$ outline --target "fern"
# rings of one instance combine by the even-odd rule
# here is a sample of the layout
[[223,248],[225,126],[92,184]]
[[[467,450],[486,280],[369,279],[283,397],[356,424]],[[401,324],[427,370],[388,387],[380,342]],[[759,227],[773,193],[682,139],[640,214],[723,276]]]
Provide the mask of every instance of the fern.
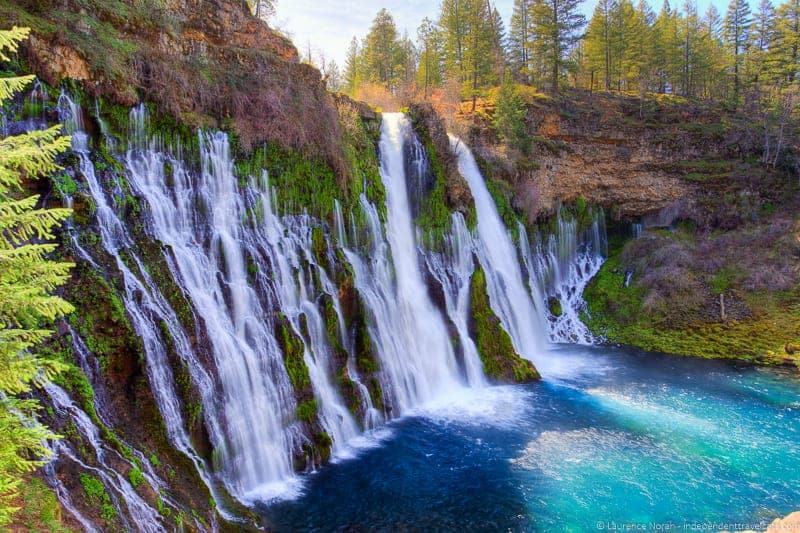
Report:
[[[57,246],[46,242],[55,238],[54,230],[72,213],[70,209],[37,209],[39,196],[19,197],[22,180],[41,177],[57,170],[56,157],[69,147],[70,138],[60,136],[60,125],[49,129],[0,139],[0,528],[10,523],[17,508],[13,505],[23,476],[41,465],[50,453],[44,442],[57,437],[34,419],[39,403],[15,397],[54,377],[65,368],[63,363],[40,357],[35,353],[35,346],[53,333],[48,328],[57,318],[73,311],[72,305],[51,293],[67,281],[72,264],[51,261],[48,257]],[[6,61],[28,35],[29,29],[15,27],[8,31],[0,31],[0,60]],[[32,75],[0,79],[0,106],[31,82]]]

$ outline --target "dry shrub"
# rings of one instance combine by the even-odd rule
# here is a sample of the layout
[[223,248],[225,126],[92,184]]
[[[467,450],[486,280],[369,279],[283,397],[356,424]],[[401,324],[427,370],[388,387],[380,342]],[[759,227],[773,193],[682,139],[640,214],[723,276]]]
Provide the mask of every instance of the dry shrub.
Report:
[[455,116],[459,109],[461,103],[460,86],[460,82],[455,79],[449,79],[440,86],[431,91],[428,100],[439,115],[445,122],[449,130],[454,131],[457,125]]
[[363,101],[383,112],[389,112],[398,111],[401,107],[401,100],[387,88],[381,84],[369,83],[364,83],[355,91],[354,98],[357,100]]

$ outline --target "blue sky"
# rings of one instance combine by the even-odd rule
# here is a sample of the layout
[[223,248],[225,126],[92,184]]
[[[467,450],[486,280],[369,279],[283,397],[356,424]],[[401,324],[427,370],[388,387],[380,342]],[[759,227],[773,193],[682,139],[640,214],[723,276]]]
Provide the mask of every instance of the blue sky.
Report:
[[[277,0],[277,15],[275,21],[280,29],[290,34],[296,45],[304,55],[310,41],[314,58],[318,57],[320,51],[329,59],[334,59],[342,66],[350,40],[355,34],[359,39],[366,35],[374,15],[383,7],[387,8],[393,15],[400,31],[407,30],[412,39],[416,37],[416,28],[425,16],[435,19],[438,13],[440,0],[385,0],[381,2],[346,0]],[[495,4],[503,17],[507,28],[512,14],[513,0],[495,0]],[[584,0],[583,11],[589,18],[597,0]],[[699,12],[703,14],[712,0],[697,0]],[[713,0],[722,14],[727,4],[725,0]],[[656,11],[661,7],[662,0],[650,0]],[[670,0],[673,6],[681,5],[683,0]]]

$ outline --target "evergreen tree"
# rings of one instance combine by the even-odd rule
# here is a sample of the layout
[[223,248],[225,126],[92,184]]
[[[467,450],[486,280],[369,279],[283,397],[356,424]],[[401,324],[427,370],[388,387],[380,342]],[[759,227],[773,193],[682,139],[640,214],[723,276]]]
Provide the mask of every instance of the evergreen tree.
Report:
[[721,38],[722,18],[716,6],[712,2],[709,6],[704,17],[704,24],[710,35],[716,38]]
[[701,24],[701,34],[699,44],[701,49],[699,54],[703,59],[705,66],[703,76],[696,82],[697,94],[706,98],[723,97],[727,90],[728,85],[725,78],[726,64],[726,56],[721,37],[722,20],[718,11],[712,4],[708,9]]
[[423,20],[417,31],[417,46],[419,53],[419,58],[417,72],[417,84],[423,89],[425,97],[428,97],[430,89],[441,84],[442,80],[441,63],[442,59],[441,40],[441,34],[433,21],[426,17]]
[[328,89],[335,92],[341,91],[342,87],[342,79],[340,70],[336,61],[331,59],[327,64],[325,70],[325,76]]
[[612,20],[613,14],[617,7],[615,0],[599,0],[588,26],[585,38],[585,45],[586,63],[591,73],[592,80],[602,81],[606,91],[611,90],[612,76]]
[[580,0],[534,0],[532,12],[533,32],[536,36],[536,50],[541,56],[545,70],[550,74],[550,89],[554,94],[558,94],[560,79],[567,65],[567,59],[575,46],[581,38],[580,30],[585,24],[585,19],[579,11]]
[[748,39],[751,21],[751,15],[748,0],[731,0],[724,22],[723,29],[723,35],[732,58],[733,80],[734,94],[733,92],[734,105],[738,105],[741,86],[740,77],[740,72],[743,60],[743,56]]
[[468,21],[470,12],[469,7],[476,0],[443,0],[441,7],[439,22],[443,37],[443,46],[447,73],[462,83],[467,81],[468,76],[466,66],[465,52],[469,30]]
[[[49,453],[42,443],[54,436],[32,418],[39,405],[35,400],[20,399],[18,395],[28,392],[32,385],[53,377],[62,367],[58,362],[39,357],[30,350],[52,333],[48,328],[56,318],[72,311],[72,307],[62,299],[51,295],[52,291],[66,281],[72,264],[49,261],[47,257],[57,246],[43,242],[54,238],[53,229],[72,212],[66,209],[36,209],[38,195],[20,199],[21,180],[40,176],[56,171],[54,158],[69,147],[69,138],[59,136],[60,126],[21,135],[0,139],[0,526],[8,524],[16,509],[11,504],[21,481],[21,476],[35,469]],[[8,61],[7,54],[15,52],[19,42],[28,35],[28,29],[14,28],[9,31],[0,31],[0,61]],[[0,78],[0,105],[25,87],[32,80],[32,76]]]
[[490,12],[489,26],[490,38],[490,45],[492,53],[492,79],[489,81],[493,84],[501,82],[504,78],[507,60],[507,55],[506,51],[507,45],[507,37],[504,23],[500,14],[496,7],[491,5],[487,0],[487,8]]
[[361,80],[360,77],[360,50],[358,40],[354,37],[353,37],[347,51],[344,76],[344,90],[350,95],[354,94]]
[[468,4],[466,44],[463,57],[464,61],[465,87],[466,92],[472,99],[472,109],[474,110],[479,89],[487,83],[492,75],[493,59],[493,31],[488,0],[470,0]]
[[659,92],[674,91],[680,77],[681,67],[680,38],[678,29],[677,14],[672,11],[668,0],[665,0],[661,10],[656,20],[654,31],[657,45],[655,60],[658,66]]
[[749,78],[755,83],[761,82],[762,74],[765,70],[769,70],[768,60],[768,52],[772,46],[772,44],[775,34],[775,11],[771,0],[761,0],[751,29],[747,57],[747,69]]
[[533,37],[531,30],[532,23],[531,16],[532,0],[515,0],[511,19],[508,43],[508,57],[512,70],[517,78],[525,83],[531,83],[531,53]]
[[527,132],[525,119],[527,114],[526,106],[515,85],[511,76],[506,75],[499,93],[493,120],[497,130],[505,141],[512,147],[525,153],[529,151],[531,139]]
[[405,62],[404,51],[399,40],[396,26],[393,17],[385,8],[378,12],[373,22],[370,31],[366,37],[363,52],[363,62],[365,70],[365,78],[369,81],[381,84],[389,88],[394,88],[402,78]]
[[681,73],[681,93],[686,96],[694,96],[694,84],[696,80],[701,74],[703,67],[703,63],[699,53],[700,25],[700,20],[697,11],[696,3],[692,0],[686,0],[684,6],[684,15],[680,21],[681,49],[682,64]]
[[769,63],[775,78],[784,83],[800,82],[800,0],[788,0],[779,6],[776,12],[776,20],[773,46],[769,53],[770,59]]

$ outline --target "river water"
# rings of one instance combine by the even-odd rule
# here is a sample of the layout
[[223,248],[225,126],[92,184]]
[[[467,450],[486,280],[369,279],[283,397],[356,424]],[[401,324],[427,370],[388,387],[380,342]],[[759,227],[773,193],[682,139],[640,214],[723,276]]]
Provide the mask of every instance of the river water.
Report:
[[376,439],[375,447],[361,451],[357,457],[329,465],[306,479],[303,495],[294,500],[277,502],[260,508],[266,524],[278,530],[434,530],[593,531],[636,526],[678,531],[719,526],[764,528],[771,520],[800,508],[800,380],[780,371],[736,366],[728,363],[643,353],[634,350],[602,347],[560,346],[553,355],[569,363],[570,373],[530,385],[480,388],[448,403],[433,404],[390,424]]

